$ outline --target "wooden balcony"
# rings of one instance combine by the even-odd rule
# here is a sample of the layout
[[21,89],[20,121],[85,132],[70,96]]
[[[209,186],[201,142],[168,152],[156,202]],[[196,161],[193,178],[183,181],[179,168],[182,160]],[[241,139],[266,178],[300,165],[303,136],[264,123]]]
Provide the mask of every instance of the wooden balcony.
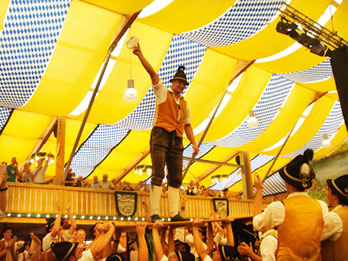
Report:
[[[111,219],[116,218],[119,220],[120,216],[116,209],[115,195],[115,191],[98,189],[68,187],[53,185],[43,185],[16,183],[8,183],[8,195],[7,214],[11,215],[1,220],[1,222],[18,223],[32,222],[33,223],[44,223],[44,218],[48,215],[52,216],[57,213],[57,202],[62,205],[63,214],[67,213],[65,207],[70,199],[72,203],[72,212],[76,217],[77,223],[82,224],[89,224],[98,219]],[[188,196],[186,204],[186,217],[191,218],[199,217],[205,219],[210,217],[210,213],[214,209],[212,197],[192,196]],[[247,217],[252,215],[253,207],[253,200],[239,200],[229,199],[228,201],[230,214],[236,217]],[[138,192],[137,205],[135,216],[139,218],[145,216],[145,211],[141,204],[143,200],[149,204],[149,194],[146,192]],[[168,204],[168,200],[166,195],[162,195],[161,200],[161,217],[169,217]]]

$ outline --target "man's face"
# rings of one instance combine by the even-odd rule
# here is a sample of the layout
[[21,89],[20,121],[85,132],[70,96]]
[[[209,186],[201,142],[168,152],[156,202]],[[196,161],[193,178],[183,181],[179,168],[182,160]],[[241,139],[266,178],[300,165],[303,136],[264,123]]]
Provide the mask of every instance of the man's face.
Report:
[[326,195],[327,193],[328,203],[329,206],[333,206],[334,202],[335,201],[337,196],[333,194],[331,189],[329,186],[327,189]]
[[12,165],[14,165],[16,162],[16,157],[13,157],[11,160]]
[[83,242],[85,240],[86,236],[85,232],[83,231],[78,231],[77,237],[79,242]]
[[172,80],[172,85],[171,87],[174,93],[176,94],[180,94],[184,91],[185,87],[186,86],[184,81],[180,80]]
[[12,231],[13,230],[9,229],[7,230],[3,233],[4,240],[5,239],[6,240],[10,240],[12,237]]
[[103,175],[103,180],[105,183],[108,179],[108,175]]
[[98,182],[98,177],[96,176],[95,175],[93,179],[95,183]]
[[40,159],[38,162],[38,166],[42,166],[43,164],[43,159]]

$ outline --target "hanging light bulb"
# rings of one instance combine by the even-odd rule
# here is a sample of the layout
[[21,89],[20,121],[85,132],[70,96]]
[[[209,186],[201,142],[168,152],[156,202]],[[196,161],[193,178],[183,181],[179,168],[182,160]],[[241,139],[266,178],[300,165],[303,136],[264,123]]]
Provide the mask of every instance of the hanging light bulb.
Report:
[[151,168],[147,168],[147,173],[149,177],[151,174]]
[[[132,78],[131,62],[130,64],[130,79],[128,81],[128,87],[125,92],[124,96],[124,100],[127,102],[134,102],[138,100],[139,99],[138,94],[134,86],[134,80]],[[137,36],[133,36],[126,42],[126,46],[130,49],[133,49],[138,45],[139,41],[139,37]],[[130,59],[131,61],[131,57],[130,55]]]
[[322,144],[322,148],[327,148],[331,147],[331,143],[329,139],[328,140],[328,136],[329,135],[325,134],[323,136]]
[[136,168],[134,172],[136,173],[134,174],[138,174],[138,170]]
[[127,102],[134,102],[138,100],[139,99],[138,94],[135,88],[134,87],[134,81],[133,79],[129,79],[128,82],[128,86],[125,92],[124,96],[124,100]]
[[141,176],[143,174],[143,170],[141,169],[139,169],[139,175]]
[[254,112],[252,111],[249,112],[249,117],[247,121],[247,127],[251,128],[255,128],[258,127],[258,121],[256,117],[254,116]]

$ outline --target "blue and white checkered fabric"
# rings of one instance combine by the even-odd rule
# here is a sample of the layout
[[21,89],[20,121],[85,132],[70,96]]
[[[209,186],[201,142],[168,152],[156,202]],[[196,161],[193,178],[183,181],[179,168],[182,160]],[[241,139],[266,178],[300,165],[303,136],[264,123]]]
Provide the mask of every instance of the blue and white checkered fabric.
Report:
[[[214,148],[215,146],[210,144],[206,144],[202,143],[199,149],[199,153],[198,154],[195,158],[201,158]],[[189,144],[184,150],[184,151],[183,155],[187,157],[192,157],[193,150],[192,145],[193,144]],[[187,166],[189,162],[189,160],[184,160],[183,163],[184,166]]]
[[12,109],[4,108],[0,108],[0,135],[1,133],[3,129],[3,128],[8,120],[10,115],[11,115]]
[[[221,190],[225,188],[228,188],[232,186],[241,180],[242,178],[240,169],[235,169],[229,176],[226,181],[222,181],[211,186],[210,189],[217,190]],[[265,165],[269,162],[274,158],[274,156],[264,155],[259,154],[252,158],[250,162],[251,166],[251,172],[253,172]]]
[[62,28],[70,5],[70,0],[43,0],[39,1],[33,0],[12,0],[9,4],[3,28],[0,34],[0,106],[11,108],[17,108],[26,104],[36,90],[49,62]]
[[265,27],[275,16],[278,8],[282,7],[283,1],[281,0],[239,0],[228,10],[221,16],[209,24],[193,31],[182,33],[181,36],[185,38],[209,47],[216,46],[224,46],[233,44],[249,38]]
[[73,159],[71,165],[73,172],[75,172],[77,176],[82,176],[85,178],[93,172],[96,166],[100,164],[117,145],[127,136],[130,131],[126,129],[122,129],[108,125],[99,125],[80,147]]
[[[185,71],[189,84],[192,81],[198,69],[206,50],[204,46],[194,43],[179,36],[175,35],[172,40],[158,73],[159,76],[164,85],[170,86],[170,81],[180,65],[184,65],[186,67]],[[121,128],[126,128],[134,130],[142,130],[149,129],[152,127],[155,115],[156,101],[153,90],[151,87],[143,99],[133,112],[124,119],[114,125]],[[184,92],[185,93],[188,87],[187,86]]]
[[240,126],[227,136],[215,141],[209,143],[220,146],[227,147],[235,147],[243,145],[248,143],[253,140],[263,132],[268,126],[276,116],[282,106],[286,100],[291,90],[294,85],[294,83],[277,75],[273,75],[261,96],[260,99],[253,109],[255,116],[258,120],[259,124],[257,128],[251,128],[247,127],[247,117],[244,121]]
[[266,179],[263,184],[263,191],[262,195],[263,197],[273,195],[282,193],[286,192],[286,189],[284,181],[278,172],[277,172],[272,175],[266,178]]
[[295,157],[300,154],[303,154],[304,151],[309,148],[313,149],[314,151],[318,149],[322,146],[323,134],[327,134],[329,139],[334,135],[343,122],[343,117],[341,109],[340,102],[336,101],[327,118],[324,123],[314,137],[306,144],[303,147],[296,151],[286,155],[282,155],[282,157],[291,157],[291,158]]
[[327,59],[321,63],[313,67],[306,70],[291,73],[287,73],[279,74],[278,75],[287,79],[294,82],[306,83],[311,82],[317,82],[326,80],[332,77],[333,75],[331,65],[330,58]]

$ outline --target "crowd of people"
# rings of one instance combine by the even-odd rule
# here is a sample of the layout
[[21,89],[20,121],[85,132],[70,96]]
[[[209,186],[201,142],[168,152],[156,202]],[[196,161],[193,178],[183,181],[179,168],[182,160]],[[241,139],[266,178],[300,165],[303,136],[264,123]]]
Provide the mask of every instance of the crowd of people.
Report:
[[[132,184],[126,181],[118,181],[114,178],[109,180],[108,174],[103,174],[102,179],[99,180],[98,176],[93,176],[92,181],[90,182],[81,176],[77,177],[70,167],[68,171],[66,178],[64,182],[64,186],[89,188],[118,190],[125,191],[139,191],[150,192],[150,186],[143,181],[141,181],[137,184]],[[11,164],[7,165],[3,163],[6,167],[8,178],[7,182],[14,182],[38,184],[48,184],[53,182],[53,180],[46,180],[45,175],[49,162],[49,158],[42,158],[37,161],[37,166],[31,169],[31,163],[29,162],[24,163],[23,168],[19,170],[16,157],[11,158]],[[180,188],[180,193],[192,196],[199,196],[216,197],[242,199],[243,198],[242,193],[230,193],[227,188],[221,191],[212,190],[204,187],[197,182],[191,181],[189,184],[182,184]],[[167,193],[168,187],[162,181],[162,193]]]
[[[14,229],[5,225],[1,234],[0,247],[0,260],[10,261],[17,260],[156,260],[285,260],[348,260],[348,254],[346,246],[348,234],[348,174],[334,179],[327,180],[328,190],[327,189],[328,203],[333,210],[329,211],[326,203],[310,198],[306,192],[312,185],[314,173],[309,164],[313,154],[306,151],[304,155],[300,155],[279,171],[284,180],[288,194],[285,200],[272,202],[262,212],[262,194],[263,186],[259,176],[255,175],[256,196],[252,223],[248,222],[233,226],[234,218],[229,216],[217,222],[218,214],[213,212],[211,218],[214,222],[205,221],[197,218],[183,226],[163,224],[159,219],[152,223],[150,211],[146,203],[142,202],[146,215],[146,222],[137,222],[134,226],[137,239],[134,243],[132,232],[123,232],[120,223],[97,223],[92,227],[89,235],[82,229],[78,229],[69,203],[66,210],[69,218],[63,220],[61,207],[57,203],[57,213],[56,218],[47,218],[46,235],[40,238],[33,233],[27,235],[28,240],[18,239],[14,234]],[[5,165],[1,165],[0,174],[0,197],[6,190],[7,173]],[[252,225],[252,230],[246,232],[247,236],[242,237],[239,233]],[[181,208],[180,215],[185,217],[185,208]],[[185,193],[190,194],[192,190],[191,186]],[[86,236],[91,239],[87,243]],[[182,201],[182,207],[186,201]]]

